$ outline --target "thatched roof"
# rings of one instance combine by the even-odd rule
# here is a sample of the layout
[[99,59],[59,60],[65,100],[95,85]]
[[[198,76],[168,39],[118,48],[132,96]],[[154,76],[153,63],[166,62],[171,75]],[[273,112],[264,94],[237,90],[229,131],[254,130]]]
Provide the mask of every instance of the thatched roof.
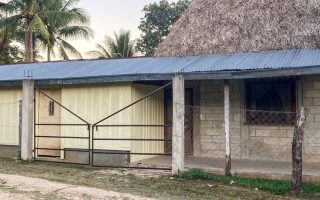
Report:
[[156,52],[156,56],[177,56],[190,55],[219,54],[235,52],[252,52],[268,50],[274,50],[306,48],[320,48],[320,0],[193,0],[187,10],[172,28],[170,33],[164,42],[161,44]]

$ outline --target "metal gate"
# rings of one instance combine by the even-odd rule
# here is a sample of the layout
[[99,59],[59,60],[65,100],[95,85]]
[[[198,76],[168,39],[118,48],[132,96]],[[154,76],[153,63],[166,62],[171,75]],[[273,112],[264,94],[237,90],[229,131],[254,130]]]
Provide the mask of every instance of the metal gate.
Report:
[[[172,84],[169,83],[153,91],[142,98],[123,108],[115,112],[94,124],[92,126],[92,166],[101,167],[124,168],[171,170],[171,158],[172,152],[168,153],[165,151],[166,143],[172,142],[172,139],[165,138],[166,129],[172,126],[171,124],[111,124],[106,121],[132,107],[162,90]],[[131,148],[121,148],[119,145],[116,149],[114,145],[121,144],[125,146],[129,144]],[[119,133],[116,138],[112,132],[114,129],[118,129]],[[97,143],[103,143],[105,144],[102,150]],[[129,135],[125,130],[130,128]],[[136,136],[135,132],[139,132],[138,136]],[[144,131],[144,134],[139,133]],[[142,134],[146,137],[141,137]]]
[[[86,165],[90,164],[91,158],[91,124],[64,106],[55,99],[47,94],[45,91],[35,87],[34,90],[34,130],[34,160],[74,164],[82,164]],[[61,117],[58,121],[57,115],[59,118],[62,115],[71,115],[80,122],[78,123],[61,123]],[[72,145],[76,143],[76,146]],[[69,141],[73,140],[73,142]]]
[[[103,141],[110,144],[111,143],[128,142],[133,144],[132,146],[136,145],[145,146],[149,143],[153,142],[161,142],[163,147],[165,142],[171,142],[171,139],[159,139],[155,138],[151,139],[141,138],[133,138],[122,136],[116,138],[109,135],[105,137],[101,136],[106,134],[99,134],[104,130],[102,129],[114,128],[116,127],[122,129],[129,128],[134,129],[149,128],[160,129],[164,134],[164,129],[172,125],[111,125],[113,124],[105,125],[100,125],[98,124],[93,126],[92,133],[92,148],[93,146],[92,155],[92,166],[99,167],[127,168],[154,169],[158,169],[171,170],[171,164],[162,165],[158,163],[159,159],[163,159],[163,156],[169,157],[173,154],[169,153],[154,151],[149,152],[137,151],[116,149],[110,148],[109,150],[107,144],[103,150],[97,147],[96,143]],[[171,157],[169,160],[171,161]]]
[[[43,161],[64,163],[89,165],[97,167],[129,168],[152,169],[160,169],[171,170],[171,157],[172,153],[165,152],[166,143],[172,142],[171,138],[165,138],[165,130],[173,125],[169,124],[109,124],[102,123],[133,106],[159,92],[172,84],[169,83],[151,92],[142,98],[108,116],[92,125],[88,122],[59,102],[54,96],[60,96],[34,87],[34,94],[35,98],[34,103],[34,160],[39,161]],[[71,115],[79,121],[79,123],[72,122],[68,123],[61,123],[62,115]],[[112,129],[119,128],[119,137],[112,136]],[[133,134],[143,130],[145,137],[134,137]],[[164,165],[159,164],[159,159],[164,159]],[[56,121],[54,116],[59,116]]]

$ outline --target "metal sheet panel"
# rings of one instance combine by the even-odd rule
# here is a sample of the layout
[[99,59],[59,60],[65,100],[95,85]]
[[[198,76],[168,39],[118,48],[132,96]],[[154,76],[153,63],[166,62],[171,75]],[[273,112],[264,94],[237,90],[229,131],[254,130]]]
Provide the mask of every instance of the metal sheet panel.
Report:
[[[158,87],[154,86],[125,83],[123,84],[110,84],[101,86],[87,87],[74,87],[62,88],[61,98],[62,104],[78,114],[90,122],[94,123],[122,108],[128,105],[134,101],[141,98]],[[164,125],[164,114],[163,91],[154,95],[101,123],[100,125]],[[137,127],[123,126],[119,127],[100,127],[94,132],[95,138],[122,138],[145,139],[164,139],[164,129],[161,127]],[[127,151],[138,153],[164,153],[164,142],[128,141],[123,141],[116,140],[112,141],[94,141],[95,149]],[[81,127],[61,126],[61,136],[77,136],[86,137],[87,132],[85,127]],[[72,139],[62,139],[61,144],[63,148],[80,148],[87,149],[88,145],[87,141]],[[61,122],[66,124],[81,123],[77,118],[64,110],[61,110]],[[150,157],[143,155],[131,155],[132,162]]]
[[[132,112],[131,117],[133,121],[132,123],[136,125],[140,124],[147,125],[164,125],[164,93],[165,92],[161,91],[138,103],[132,107]],[[138,139],[164,139],[164,133],[165,131],[163,127],[131,127],[131,138]],[[131,151],[138,153],[164,153],[164,141],[131,141]],[[155,90],[160,87],[138,84],[134,84],[133,87],[132,98],[132,102],[142,98],[149,93]],[[136,161],[152,157],[154,157],[149,155],[132,155],[130,160],[134,162]]]
[[301,49],[299,50],[268,51],[255,53],[237,53],[222,55],[192,56],[182,57],[153,57],[122,59],[70,61],[65,61],[46,63],[23,64],[11,65],[4,65],[0,66],[0,81],[12,81],[26,79],[25,74],[30,73],[35,80],[52,80],[59,79],[64,80],[78,78],[100,77],[134,75],[150,75],[173,74],[182,71],[191,73],[204,72],[231,71],[240,71],[266,69],[281,69],[300,68],[316,66],[320,66],[320,49]]
[[[35,108],[35,124],[61,124],[61,107],[57,105],[54,106],[54,114],[52,115],[49,114],[49,102],[52,100],[37,91],[35,94],[36,101]],[[36,147],[40,148],[61,149],[61,142],[59,138],[52,138],[36,137]],[[35,126],[35,132],[37,136],[53,136],[60,137],[61,133],[60,126]],[[45,89],[44,92],[52,98],[61,103],[61,89]],[[51,156],[60,156],[60,151],[46,150],[37,150],[37,155],[40,156],[48,155]]]
[[[122,108],[131,103],[131,83],[124,83],[122,84],[110,84],[102,86],[84,87],[72,87],[62,88],[61,99],[61,103],[68,108],[91,123],[94,123]],[[130,138],[130,128],[109,127],[111,128],[99,128],[99,131],[95,131],[95,138]],[[95,149],[120,150],[130,150],[130,141],[95,141]],[[87,137],[87,127],[61,126],[61,136],[74,136]],[[107,124],[131,124],[131,120],[130,116],[132,110],[128,109],[111,118],[104,123]],[[88,144],[87,140],[66,139],[62,139],[62,148],[81,148],[86,149],[88,148]],[[83,124],[80,120],[63,109],[61,115],[61,122],[68,124]]]

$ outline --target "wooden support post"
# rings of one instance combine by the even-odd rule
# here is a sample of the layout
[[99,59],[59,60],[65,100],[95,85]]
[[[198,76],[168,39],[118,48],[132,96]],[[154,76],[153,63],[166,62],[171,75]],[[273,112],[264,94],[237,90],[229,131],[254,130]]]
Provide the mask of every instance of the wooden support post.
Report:
[[296,196],[300,195],[301,190],[303,171],[302,172],[303,167],[303,162],[302,157],[303,157],[302,153],[303,141],[304,129],[307,116],[308,113],[306,108],[302,107],[300,110],[299,116],[296,123],[294,133],[292,147],[292,172],[291,189],[291,193]]
[[21,142],[21,159],[23,160],[30,161],[32,160],[33,146],[33,126],[34,126],[33,122],[34,118],[33,119],[34,113],[34,81],[32,80],[25,80],[23,81],[22,102],[22,121]]
[[184,133],[185,129],[184,125],[185,119],[185,92],[184,79],[182,75],[178,75],[173,78],[173,123],[172,146],[172,174],[175,175],[184,170]]
[[229,81],[227,80],[225,80],[224,85],[224,119],[225,137],[225,154],[226,152],[225,159],[225,175],[227,176],[231,176],[231,158],[230,133],[230,90]]

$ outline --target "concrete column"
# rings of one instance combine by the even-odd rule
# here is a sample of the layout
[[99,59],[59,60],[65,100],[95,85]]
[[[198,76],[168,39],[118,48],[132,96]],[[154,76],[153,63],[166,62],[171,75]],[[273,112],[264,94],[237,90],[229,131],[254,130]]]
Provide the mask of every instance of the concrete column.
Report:
[[229,81],[227,80],[225,80],[224,87],[224,119],[225,137],[225,151],[226,155],[225,159],[225,174],[226,176],[230,176],[231,174],[231,150],[230,131],[230,88]]
[[184,133],[185,129],[184,125],[185,119],[185,92],[184,79],[182,75],[178,75],[173,78],[173,122],[172,145],[172,174],[175,175],[184,170]]
[[22,123],[21,144],[21,159],[23,160],[30,161],[32,160],[33,146],[33,131],[34,123],[33,125],[34,117],[34,81],[32,80],[25,80],[23,81],[22,94]]
[[200,156],[201,152],[201,146],[200,123],[201,122],[200,115],[200,94],[201,96],[200,89],[200,82],[197,82],[197,85],[193,87],[193,105],[199,109],[193,109],[193,155],[196,156]]

